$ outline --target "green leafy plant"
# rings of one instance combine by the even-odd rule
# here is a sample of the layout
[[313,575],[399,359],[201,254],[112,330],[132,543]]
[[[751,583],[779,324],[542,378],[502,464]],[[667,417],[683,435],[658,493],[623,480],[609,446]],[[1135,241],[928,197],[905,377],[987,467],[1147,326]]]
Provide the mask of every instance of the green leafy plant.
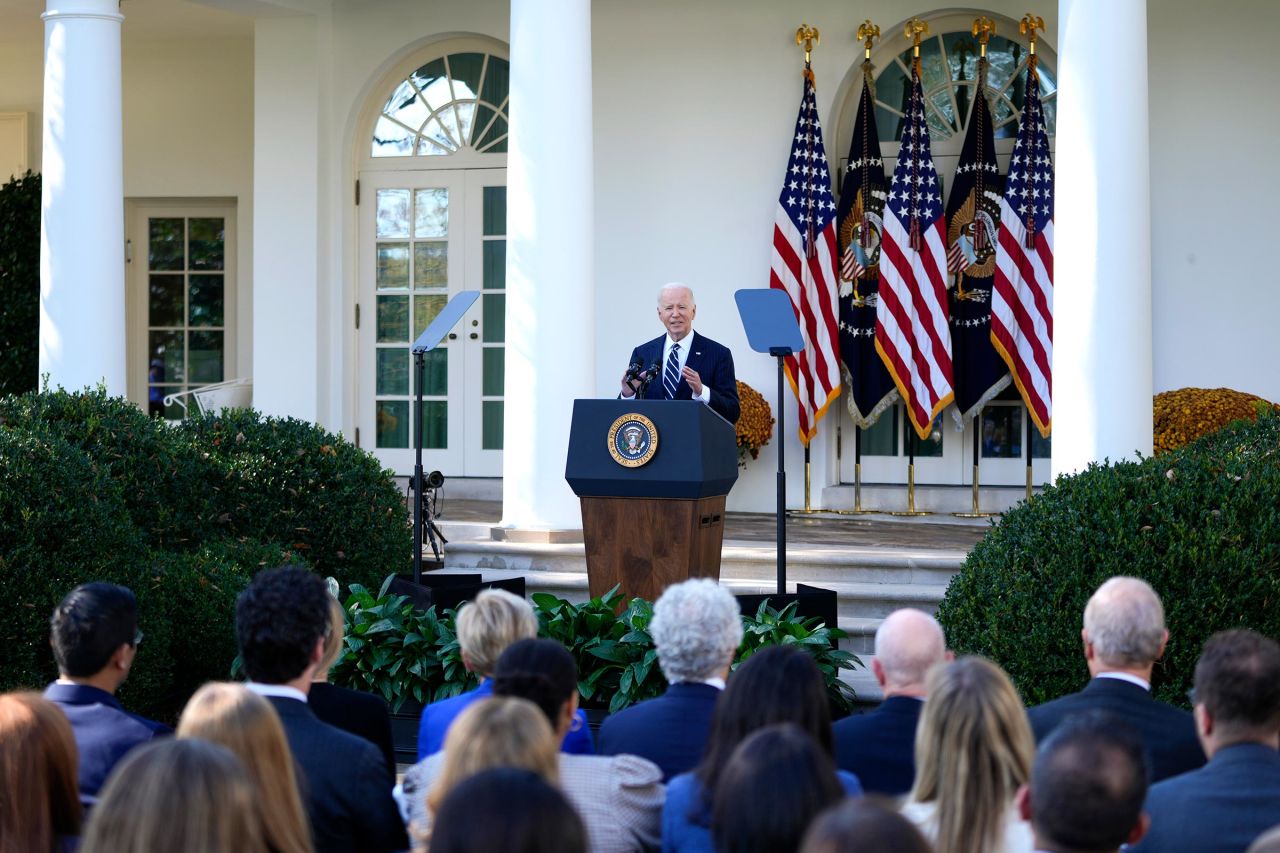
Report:
[[1030,706],[1079,689],[1089,677],[1080,647],[1081,618],[1086,601],[1099,584],[1114,574],[1145,578],[1163,599],[1170,641],[1152,679],[1155,692],[1163,700],[1183,704],[1203,642],[1215,631],[1246,626],[1276,638],[1280,632],[1280,487],[1280,417],[1264,411],[1255,423],[1240,421],[1160,457],[1092,466],[1076,475],[1061,477],[1040,495],[1008,512],[973,550],[949,586],[938,615],[953,649],[987,655],[1006,669]]
[[850,711],[856,696],[854,689],[839,678],[839,670],[863,666],[856,654],[838,649],[837,641],[849,635],[837,627],[829,627],[818,617],[801,618],[796,615],[798,602],[793,601],[780,611],[772,607],[767,600],[762,602],[753,616],[743,615],[744,629],[743,641],[735,658],[734,669],[762,647],[778,645],[796,645],[811,655],[823,676],[829,696],[834,705],[845,712]]
[[40,275],[39,269],[41,200],[41,176],[29,171],[0,187],[0,394],[21,393],[36,389],[38,381],[38,347]]

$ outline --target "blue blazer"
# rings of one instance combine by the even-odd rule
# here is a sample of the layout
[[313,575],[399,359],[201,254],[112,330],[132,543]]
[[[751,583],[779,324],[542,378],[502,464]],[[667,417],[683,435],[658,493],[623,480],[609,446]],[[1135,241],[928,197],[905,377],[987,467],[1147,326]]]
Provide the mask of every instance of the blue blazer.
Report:
[[96,687],[79,684],[61,684],[54,682],[45,689],[44,698],[58,705],[70,721],[79,756],[78,776],[81,799],[87,803],[95,801],[103,784],[113,768],[130,750],[157,737],[173,733],[168,727],[125,711],[113,695]]
[[662,769],[664,782],[695,767],[700,759],[708,736],[715,705],[721,691],[713,686],[695,681],[671,684],[663,696],[642,702],[611,715],[604,721],[599,732],[599,748],[602,755],[634,754],[649,759]]
[[1221,748],[1203,768],[1161,782],[1150,789],[1145,808],[1151,818],[1150,831],[1134,850],[1176,853],[1243,853],[1259,835],[1280,823],[1280,752],[1261,744],[1247,743]]
[[914,741],[923,701],[908,696],[893,696],[886,699],[875,709],[867,713],[839,720],[832,726],[837,766],[856,775],[867,792],[892,797],[903,795],[909,791],[914,781]]
[[[702,381],[710,390],[710,407],[731,423],[736,424],[740,414],[740,409],[733,360],[728,348],[694,331],[681,344],[688,343],[689,349],[686,365],[698,373]],[[657,361],[660,371],[664,369],[663,351],[666,338],[665,334],[634,349],[629,363],[640,363],[645,370]],[[661,372],[646,388],[645,399],[665,399]],[[692,390],[682,376],[674,400],[692,400]]]
[[1131,724],[1142,737],[1150,756],[1153,783],[1197,768],[1205,764],[1205,757],[1197,736],[1194,721],[1190,713],[1154,699],[1149,692],[1137,685],[1115,678],[1093,678],[1083,690],[1030,709],[1027,714],[1038,744],[1068,716],[1088,711],[1100,711],[1113,714]]
[[[477,688],[450,698],[431,703],[424,708],[419,724],[417,750],[418,762],[443,749],[445,736],[454,719],[473,702],[493,694],[492,680],[485,677]],[[585,712],[579,708],[574,724],[563,740],[561,748],[562,753],[591,755],[595,752]]]

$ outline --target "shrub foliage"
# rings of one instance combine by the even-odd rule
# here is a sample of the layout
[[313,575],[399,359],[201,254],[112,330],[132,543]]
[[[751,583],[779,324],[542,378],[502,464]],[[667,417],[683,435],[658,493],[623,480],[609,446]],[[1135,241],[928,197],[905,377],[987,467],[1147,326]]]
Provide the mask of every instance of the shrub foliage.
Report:
[[1185,447],[1139,461],[1091,466],[1083,472],[1059,479],[1042,494],[1008,512],[971,553],[949,587],[938,614],[953,649],[986,655],[1005,667],[1030,706],[1079,689],[1088,677],[1080,645],[1082,609],[1093,590],[1111,575],[1133,575],[1149,581],[1163,600],[1171,641],[1152,678],[1156,695],[1183,706],[1202,644],[1215,631],[1246,626],[1273,637],[1280,636],[1280,440],[1280,417],[1265,413],[1254,423],[1241,421]]

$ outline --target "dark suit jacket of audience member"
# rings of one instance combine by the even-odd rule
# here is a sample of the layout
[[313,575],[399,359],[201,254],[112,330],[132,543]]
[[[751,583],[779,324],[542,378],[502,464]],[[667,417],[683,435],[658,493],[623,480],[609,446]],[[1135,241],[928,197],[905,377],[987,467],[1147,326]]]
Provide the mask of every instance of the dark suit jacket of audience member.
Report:
[[915,776],[914,744],[917,726],[923,705],[923,700],[906,696],[893,696],[886,699],[875,709],[867,713],[839,720],[832,727],[838,767],[856,775],[867,793],[895,797],[905,794],[911,789]]
[[1150,755],[1153,783],[1204,766],[1205,757],[1197,736],[1194,721],[1190,713],[1154,699],[1149,692],[1135,684],[1115,678],[1095,678],[1082,690],[1030,709],[1028,715],[1037,742],[1041,741],[1070,715],[1088,711],[1100,711],[1110,713],[1126,721],[1136,729],[1142,737]]
[[609,716],[599,730],[599,752],[604,755],[634,754],[650,760],[662,770],[664,782],[681,773],[691,770],[700,759],[708,737],[712,716],[721,689],[705,683],[683,682],[670,685],[663,696],[642,702]]
[[321,721],[367,740],[380,750],[382,754],[390,776],[395,777],[396,765],[388,704],[380,696],[338,686],[325,682],[313,682],[308,692],[308,704]]
[[303,777],[300,781],[310,820],[316,853],[341,853],[345,851],[394,851],[407,849],[408,842],[403,823],[391,794],[393,782],[377,749],[367,741],[321,721],[306,703],[291,698],[267,697],[279,714],[292,752]]
[[1243,853],[1257,837],[1280,822],[1280,752],[1262,744],[1239,744],[1220,749],[1204,768],[1172,778],[1152,787],[1148,795],[1146,809],[1152,819],[1149,833],[1135,850],[1169,853]]
[[125,711],[113,695],[96,687],[78,684],[60,684],[55,682],[47,687],[43,697],[59,706],[71,723],[79,757],[78,771],[80,796],[87,803],[96,800],[100,789],[113,768],[131,749],[156,737],[173,733],[168,727]]

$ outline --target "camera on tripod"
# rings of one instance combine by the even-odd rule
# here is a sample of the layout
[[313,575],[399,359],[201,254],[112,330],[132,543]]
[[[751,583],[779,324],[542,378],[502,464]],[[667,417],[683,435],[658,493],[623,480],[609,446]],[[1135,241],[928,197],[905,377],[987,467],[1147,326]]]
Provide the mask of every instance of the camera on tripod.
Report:
[[[422,539],[429,543],[435,559],[435,568],[443,568],[443,547],[447,541],[436,525],[435,520],[440,515],[440,493],[445,481],[444,475],[437,469],[421,476],[422,486],[421,493],[414,498],[422,502],[421,525]],[[409,490],[415,491],[415,477],[410,477]]]

